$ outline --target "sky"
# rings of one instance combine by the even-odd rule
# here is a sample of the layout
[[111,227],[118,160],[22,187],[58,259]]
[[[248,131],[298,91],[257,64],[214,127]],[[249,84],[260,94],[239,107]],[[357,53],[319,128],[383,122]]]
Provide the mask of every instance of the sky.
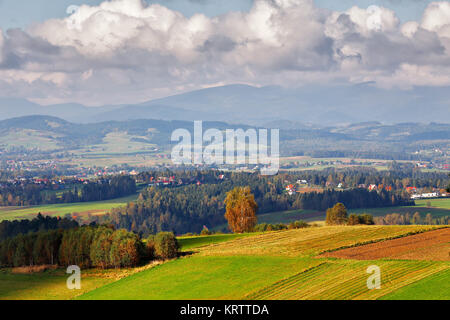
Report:
[[[79,5],[83,4],[96,5],[100,4],[103,0],[0,0],[0,28],[4,29],[13,28],[23,28],[30,24],[47,20],[53,18],[63,18],[66,14],[66,9],[72,5]],[[367,8],[371,5],[378,5],[394,10],[402,21],[417,20],[420,18],[423,11],[432,0],[314,0],[317,6],[334,10],[344,11],[351,7],[356,5]],[[200,12],[208,16],[215,16],[226,13],[230,11],[243,11],[248,12],[252,6],[253,0],[160,0],[148,0],[148,4],[158,3],[180,12],[187,16],[191,16],[196,13]]]
[[135,0],[0,0],[0,96],[22,97],[41,103],[77,102],[92,105],[139,102],[200,88],[235,83],[244,83],[257,86],[272,85],[286,86],[325,83],[330,84],[372,82],[381,87],[410,90],[416,86],[450,86],[450,1],[403,0],[154,0],[146,2]]

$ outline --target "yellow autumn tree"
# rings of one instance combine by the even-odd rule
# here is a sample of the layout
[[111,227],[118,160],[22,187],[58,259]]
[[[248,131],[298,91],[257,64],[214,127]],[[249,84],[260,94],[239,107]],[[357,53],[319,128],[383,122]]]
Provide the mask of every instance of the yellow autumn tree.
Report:
[[235,233],[251,232],[257,223],[257,219],[256,214],[258,207],[254,197],[249,187],[237,187],[228,192],[225,200],[226,210],[225,218],[227,219],[230,229]]

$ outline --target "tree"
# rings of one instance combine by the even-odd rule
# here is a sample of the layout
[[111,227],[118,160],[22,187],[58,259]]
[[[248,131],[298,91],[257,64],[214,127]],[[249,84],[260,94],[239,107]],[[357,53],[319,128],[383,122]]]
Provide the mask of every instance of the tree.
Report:
[[326,220],[326,224],[329,225],[342,225],[346,223],[347,221],[347,210],[343,203],[337,203],[334,207],[327,210]]
[[414,213],[414,214],[412,218],[412,223],[416,225],[420,225],[422,220],[421,216],[419,212],[418,212]]
[[355,214],[351,214],[349,217],[348,221],[348,225],[358,225],[359,223],[359,217]]
[[237,187],[227,193],[225,201],[226,207],[226,211],[225,218],[227,219],[230,229],[235,233],[240,233],[249,232],[253,230],[257,223],[256,213],[258,206],[252,193],[249,187]]
[[433,219],[431,214],[429,213],[428,213],[425,218],[425,223],[428,225],[432,225],[433,223]]
[[163,259],[167,259],[176,258],[178,254],[179,245],[176,238],[174,234],[170,232],[160,232],[155,238],[155,252],[157,256]]

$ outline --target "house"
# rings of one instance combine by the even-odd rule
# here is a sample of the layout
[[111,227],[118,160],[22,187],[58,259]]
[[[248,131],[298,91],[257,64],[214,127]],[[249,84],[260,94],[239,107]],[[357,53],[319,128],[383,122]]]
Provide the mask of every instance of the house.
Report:
[[406,190],[407,192],[412,193],[417,193],[417,188],[415,187],[407,187]]
[[308,184],[307,180],[299,180],[298,179],[297,184],[302,185],[308,185]]
[[369,189],[368,187],[369,191],[371,191],[378,190],[378,186],[374,184],[369,185]]
[[286,192],[290,195],[292,195],[296,193],[296,190],[294,185],[290,184],[291,185],[286,186]]
[[337,188],[342,189],[344,185],[342,184],[344,183],[339,183],[337,187]]

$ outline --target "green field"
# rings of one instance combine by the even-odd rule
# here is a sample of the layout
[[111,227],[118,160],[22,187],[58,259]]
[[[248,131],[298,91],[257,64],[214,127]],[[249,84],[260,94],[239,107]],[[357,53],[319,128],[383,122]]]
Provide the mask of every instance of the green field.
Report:
[[39,274],[12,274],[11,272],[2,270],[0,273],[0,300],[67,300],[84,293],[103,286],[113,280],[106,277],[98,277],[90,276],[82,277],[82,289],[79,291],[68,290],[66,285],[67,277],[63,271],[50,271]]
[[[409,212],[412,216],[415,212],[419,212],[423,218],[429,213],[434,217],[450,216],[450,198],[440,199],[420,200],[416,201],[416,206],[392,207],[373,208],[361,209],[350,209],[349,214],[353,213],[360,214],[368,213],[374,216],[384,216],[393,213],[400,213],[405,214]],[[320,212],[309,210],[292,210],[290,211],[284,211],[258,215],[258,223],[269,223],[274,224],[281,223],[288,224],[300,220],[308,222],[314,222],[322,220],[325,220],[325,212],[320,213]],[[427,202],[431,202],[431,207],[427,207]]]
[[[357,209],[349,210],[350,213],[355,213],[359,214],[363,213],[367,213],[371,214],[375,216],[382,216],[393,213],[402,213],[404,214],[409,212],[412,216],[415,212],[419,212],[424,218],[429,212],[434,217],[450,216],[450,198],[441,199],[419,200],[416,201],[416,206],[394,207],[375,208],[367,209]],[[426,206],[429,201],[431,203],[431,207]]]
[[256,235],[254,234],[214,234],[216,235],[204,236],[180,237],[178,239],[181,251],[185,251],[209,245],[228,241],[248,236]]
[[110,200],[94,202],[73,203],[63,204],[56,204],[26,207],[0,207],[0,221],[6,220],[25,219],[31,219],[40,213],[51,216],[63,216],[67,214],[79,213],[81,216],[90,214],[95,215],[104,214],[114,208],[126,205],[129,202],[137,199],[137,194],[131,196]]
[[[179,239],[182,249],[189,254],[181,258],[140,270],[119,279],[97,275],[100,271],[88,270],[82,281],[83,291],[74,293],[65,289],[65,277],[62,271],[31,275],[16,275],[0,270],[0,299],[77,299],[90,300],[94,299],[157,300],[238,299],[249,300],[268,299],[298,300],[309,299],[315,300],[328,299],[410,299],[423,298],[428,291],[435,298],[450,299],[449,280],[450,261],[380,260],[364,261],[317,257],[323,252],[370,242],[405,236],[412,233],[423,232],[436,228],[429,226],[356,226],[352,227],[321,227],[254,234],[236,235],[218,235],[199,237],[183,237]],[[381,268],[382,286],[380,290],[369,290],[366,285],[367,267],[375,264]]]
[[404,287],[392,293],[381,298],[384,300],[448,300],[450,297],[450,268],[431,276],[417,282]]
[[[198,253],[170,262],[123,279],[82,295],[81,299],[205,299],[377,299],[450,267],[448,262],[415,261],[362,261],[316,258],[317,254],[332,249],[369,241],[379,241],[388,238],[428,229],[427,227],[409,226],[375,226],[373,227],[326,227],[267,233],[249,236],[198,248]],[[379,265],[383,273],[383,285],[381,290],[368,290],[366,284],[366,268],[374,264]]]
[[253,256],[235,257],[216,257],[194,256],[173,261],[160,266],[129,277],[95,290],[80,297],[85,300],[94,299],[148,299],[153,300],[176,299],[194,300],[203,299],[231,299],[243,297],[249,292],[268,285],[290,275],[293,270],[302,270],[319,262],[294,258]]

